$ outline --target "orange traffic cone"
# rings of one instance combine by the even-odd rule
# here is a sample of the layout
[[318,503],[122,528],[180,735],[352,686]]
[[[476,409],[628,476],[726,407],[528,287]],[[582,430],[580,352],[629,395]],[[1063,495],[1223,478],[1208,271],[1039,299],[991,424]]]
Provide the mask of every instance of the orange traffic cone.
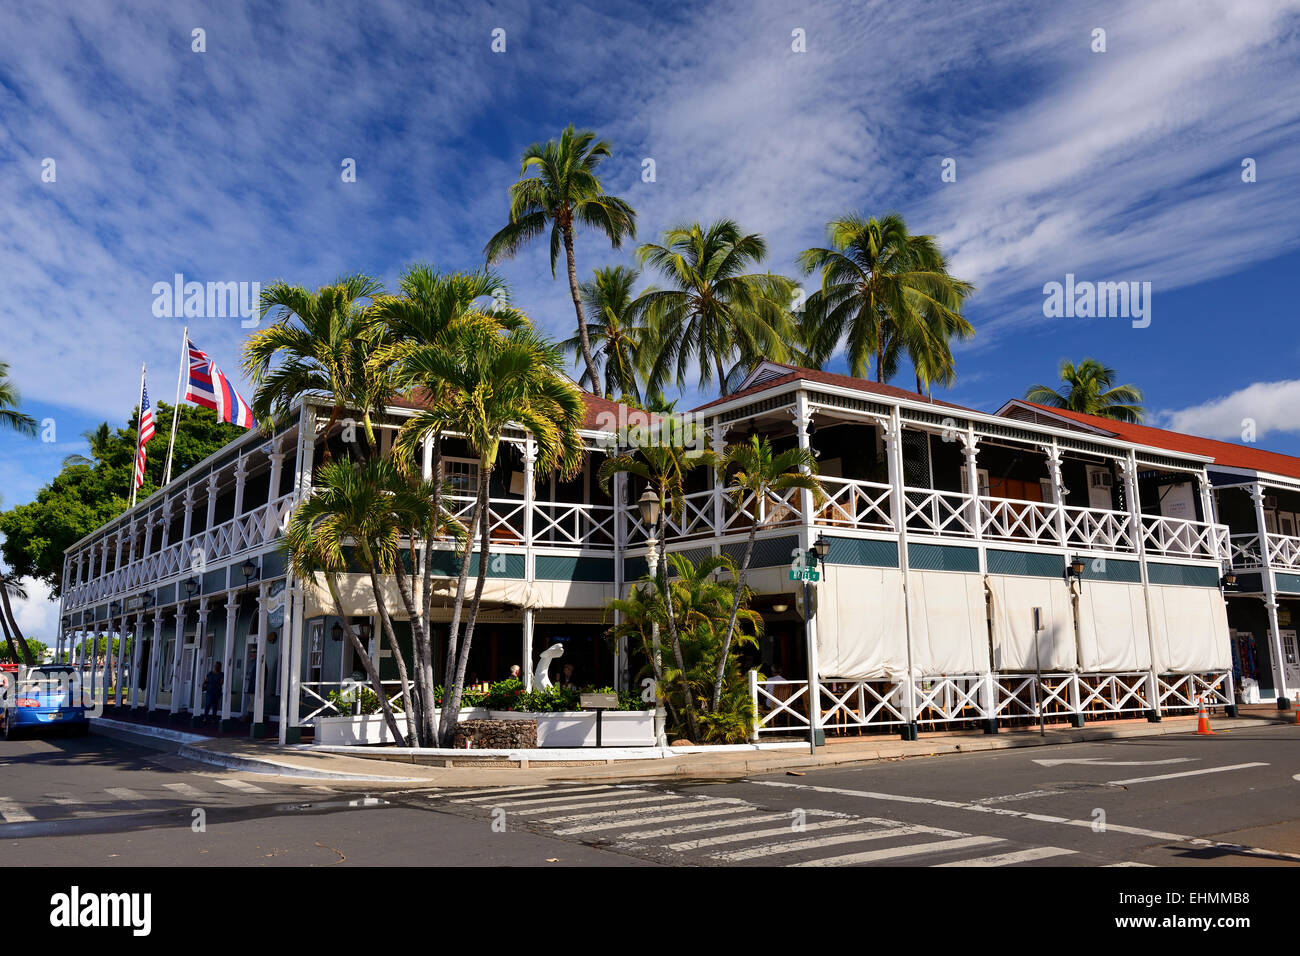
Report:
[[1217,733],[1211,729],[1210,726],[1207,706],[1203,697],[1199,699],[1198,726],[1196,732],[1197,735],[1213,735]]

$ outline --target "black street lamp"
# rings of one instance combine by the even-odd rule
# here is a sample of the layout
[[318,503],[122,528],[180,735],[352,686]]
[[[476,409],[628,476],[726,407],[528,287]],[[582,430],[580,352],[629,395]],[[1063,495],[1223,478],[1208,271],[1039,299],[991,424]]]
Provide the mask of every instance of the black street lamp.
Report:
[[[808,676],[809,701],[810,753],[815,754],[818,743],[824,743],[824,731],[815,726],[815,715],[819,701],[814,662],[815,657],[812,633],[809,623],[812,613],[810,579],[811,575],[803,574],[802,578],[804,619],[806,650],[806,661]],[[826,558],[829,552],[829,544],[824,535],[819,533],[818,537],[812,545],[807,554],[813,573],[818,570],[819,564],[824,569]]]
[[1066,571],[1066,577],[1067,583],[1071,580],[1081,580],[1085,569],[1085,562],[1083,558],[1076,555],[1072,557]]
[[[652,580],[659,581],[659,524],[662,514],[662,503],[657,492],[648,486],[636,502],[643,523],[647,529],[647,558],[648,570]],[[659,676],[662,671],[660,648],[659,627],[657,619],[652,621],[651,627],[653,666],[656,683],[656,706],[654,720],[655,744],[659,747],[665,746],[667,742],[664,730],[666,715],[658,685]]]

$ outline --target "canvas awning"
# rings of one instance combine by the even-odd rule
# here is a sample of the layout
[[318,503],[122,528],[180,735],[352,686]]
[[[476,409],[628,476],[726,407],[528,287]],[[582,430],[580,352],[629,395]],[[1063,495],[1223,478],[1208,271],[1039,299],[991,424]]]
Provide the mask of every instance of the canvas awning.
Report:
[[[1038,669],[1049,671],[1076,670],[1077,656],[1073,610],[1070,593],[1064,579],[1009,575],[987,575],[991,600],[993,668],[999,671],[1026,671]],[[1041,629],[1035,635],[1033,610],[1041,607]]]
[[989,669],[989,637],[985,588],[982,579],[976,574],[933,571],[911,571],[909,575],[909,607],[911,623],[914,672],[919,676],[971,674],[981,673]]
[[818,587],[817,621],[818,668],[820,677],[854,680],[901,680],[907,673],[906,625],[901,572],[896,569],[831,565],[825,569],[825,579]]
[[1141,584],[1088,580],[1080,584],[1078,593],[1079,663],[1082,671],[1127,671],[1144,670],[1150,667],[1151,650],[1144,592]]
[[1225,599],[1217,588],[1181,586],[1151,585],[1149,589],[1154,635],[1155,666],[1160,673],[1197,673],[1216,670],[1225,670],[1231,666],[1230,648]]

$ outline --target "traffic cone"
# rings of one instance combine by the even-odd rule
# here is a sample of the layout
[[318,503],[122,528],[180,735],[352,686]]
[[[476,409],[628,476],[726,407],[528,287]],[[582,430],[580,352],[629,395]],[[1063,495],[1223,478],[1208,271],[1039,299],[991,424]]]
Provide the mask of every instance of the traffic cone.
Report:
[[1213,735],[1217,733],[1211,729],[1210,726],[1207,706],[1203,696],[1199,699],[1198,726],[1196,732],[1197,735]]

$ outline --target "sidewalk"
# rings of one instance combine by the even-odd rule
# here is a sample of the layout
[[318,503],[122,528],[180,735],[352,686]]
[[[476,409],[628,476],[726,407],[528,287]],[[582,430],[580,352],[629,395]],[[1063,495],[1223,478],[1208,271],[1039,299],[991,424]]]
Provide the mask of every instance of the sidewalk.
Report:
[[[922,735],[918,741],[903,741],[891,736],[832,739],[812,756],[805,741],[730,748],[675,748],[639,750],[630,758],[628,748],[596,752],[592,750],[485,752],[388,748],[322,748],[311,745],[283,746],[244,739],[204,737],[169,728],[148,728],[107,720],[92,721],[94,732],[179,753],[182,757],[225,769],[365,786],[379,785],[394,788],[497,786],[568,781],[620,782],[661,779],[724,779],[784,771],[798,771],[887,760],[1186,733],[1196,729],[1196,716],[1178,716],[1153,724],[1144,720],[1110,721],[1081,729],[1051,728],[1041,737],[1036,729],[1016,729],[989,736],[978,732]],[[1239,718],[1213,720],[1213,729],[1224,734],[1271,724],[1293,724],[1294,714],[1278,712],[1272,704],[1242,707]]]

